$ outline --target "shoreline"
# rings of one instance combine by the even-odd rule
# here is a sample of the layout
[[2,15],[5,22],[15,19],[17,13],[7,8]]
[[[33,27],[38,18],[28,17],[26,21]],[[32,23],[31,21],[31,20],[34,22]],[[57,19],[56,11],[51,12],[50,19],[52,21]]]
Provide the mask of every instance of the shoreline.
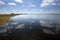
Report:
[[18,14],[0,14],[0,26],[3,26],[8,20],[9,22],[10,17],[17,16],[15,15],[20,15]]

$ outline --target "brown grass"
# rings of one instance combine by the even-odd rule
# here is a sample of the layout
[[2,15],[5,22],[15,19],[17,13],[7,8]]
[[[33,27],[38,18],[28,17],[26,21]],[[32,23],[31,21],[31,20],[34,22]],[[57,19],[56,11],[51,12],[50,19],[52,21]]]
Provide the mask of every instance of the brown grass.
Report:
[[6,23],[10,18],[10,17],[18,15],[19,14],[12,14],[14,15],[10,14],[3,14],[1,15],[0,16],[0,26],[4,25],[4,23]]

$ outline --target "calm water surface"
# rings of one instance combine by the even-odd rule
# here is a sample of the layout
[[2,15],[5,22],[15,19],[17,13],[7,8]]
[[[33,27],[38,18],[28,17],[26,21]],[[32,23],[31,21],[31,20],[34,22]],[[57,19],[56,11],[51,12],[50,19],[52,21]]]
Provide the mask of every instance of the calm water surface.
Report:
[[[4,26],[0,28],[0,36],[5,36],[6,37],[6,36],[9,36],[10,38],[14,36],[16,36],[14,38],[17,37],[16,39],[21,39],[21,40],[24,40],[26,38],[27,39],[27,37],[30,38],[31,40],[32,36],[39,36],[42,32],[46,34],[53,34],[54,35],[54,34],[58,34],[59,31],[60,31],[60,15],[18,15],[18,16],[11,17],[10,20],[12,20],[13,22],[10,21],[8,22]],[[12,36],[10,37],[10,36]],[[23,38],[25,38],[23,39]],[[20,37],[20,38],[19,38]],[[21,37],[22,37],[22,38]],[[29,40],[29,39],[28,40]]]

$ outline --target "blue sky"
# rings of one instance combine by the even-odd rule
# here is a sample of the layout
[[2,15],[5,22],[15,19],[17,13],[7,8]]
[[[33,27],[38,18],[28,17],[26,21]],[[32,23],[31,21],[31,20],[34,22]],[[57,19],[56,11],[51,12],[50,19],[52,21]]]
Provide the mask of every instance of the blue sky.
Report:
[[59,14],[60,8],[60,0],[0,0],[0,14],[3,13],[13,13],[11,12],[18,13],[45,13],[48,12],[46,13],[53,12],[58,12]]

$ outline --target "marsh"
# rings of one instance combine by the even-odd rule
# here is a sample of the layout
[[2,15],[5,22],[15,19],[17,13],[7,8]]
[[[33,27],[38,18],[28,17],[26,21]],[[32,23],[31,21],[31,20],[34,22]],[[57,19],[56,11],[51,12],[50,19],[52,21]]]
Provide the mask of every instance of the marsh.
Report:
[[[5,26],[4,27],[0,27],[0,36],[1,38],[0,39],[4,39],[3,38],[7,40],[43,40],[47,39],[45,40],[50,39],[56,39],[54,38],[58,39],[60,37],[59,33],[60,29],[59,25],[60,27],[59,23],[60,25],[60,19],[57,17],[60,17],[60,15],[17,15],[19,16],[10,17],[9,21],[10,20],[13,20],[6,23],[5,22]],[[50,17],[47,17],[48,16]],[[13,21],[13,22],[12,23],[12,21]]]

